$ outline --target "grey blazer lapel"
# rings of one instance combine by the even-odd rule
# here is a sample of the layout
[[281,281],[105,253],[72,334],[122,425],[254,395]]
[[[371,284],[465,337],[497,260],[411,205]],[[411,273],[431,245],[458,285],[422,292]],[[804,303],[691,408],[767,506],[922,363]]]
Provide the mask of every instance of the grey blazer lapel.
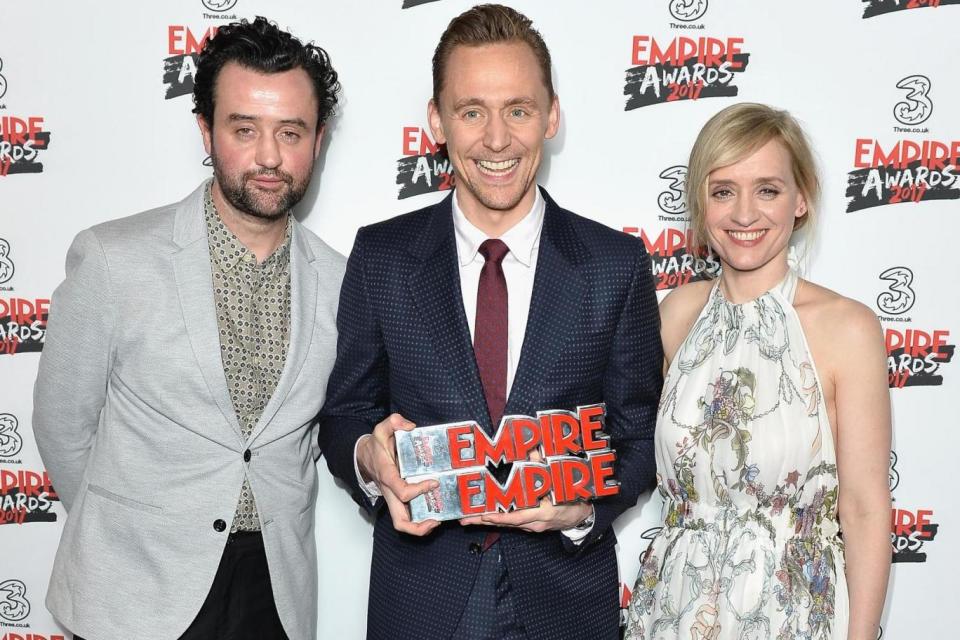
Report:
[[173,240],[181,249],[172,256],[173,265],[181,309],[189,341],[208,389],[226,420],[242,443],[242,432],[229,394],[223,369],[213,289],[209,252],[203,212],[203,200],[206,182],[178,205],[175,219]]
[[253,442],[270,422],[291,390],[303,366],[314,333],[318,290],[318,274],[314,264],[316,259],[305,237],[302,227],[294,219],[292,232],[290,261],[291,265],[290,340],[286,361],[280,378],[272,395],[251,435],[249,442]]

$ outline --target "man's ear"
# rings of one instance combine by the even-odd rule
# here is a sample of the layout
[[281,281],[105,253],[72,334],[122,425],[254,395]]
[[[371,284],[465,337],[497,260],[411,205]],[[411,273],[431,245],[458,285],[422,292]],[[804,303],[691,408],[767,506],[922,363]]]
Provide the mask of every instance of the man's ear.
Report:
[[442,119],[440,115],[439,108],[433,99],[430,99],[428,103],[428,121],[434,141],[439,144],[445,144],[446,142],[442,124]]
[[212,152],[212,128],[203,115],[197,114],[196,119],[201,132],[205,151],[210,156]]
[[325,125],[323,125],[318,128],[316,135],[314,146],[314,160],[316,160],[320,153],[323,139],[325,131]]
[[559,99],[557,95],[554,95],[550,108],[548,116],[548,125],[545,134],[545,139],[552,139],[558,132],[560,124],[560,114]]

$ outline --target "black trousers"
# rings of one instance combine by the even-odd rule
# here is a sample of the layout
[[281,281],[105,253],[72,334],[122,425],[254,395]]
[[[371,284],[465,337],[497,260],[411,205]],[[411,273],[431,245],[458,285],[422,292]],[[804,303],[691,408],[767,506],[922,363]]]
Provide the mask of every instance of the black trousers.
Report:
[[[179,640],[287,640],[277,612],[273,596],[262,536],[259,532],[239,532],[230,535],[209,593],[196,617]],[[78,636],[74,636],[74,640],[84,640]]]

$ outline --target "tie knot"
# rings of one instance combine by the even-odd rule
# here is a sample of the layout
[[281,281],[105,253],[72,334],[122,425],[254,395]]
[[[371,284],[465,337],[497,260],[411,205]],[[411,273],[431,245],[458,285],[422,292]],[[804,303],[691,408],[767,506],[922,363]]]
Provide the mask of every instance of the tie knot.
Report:
[[484,256],[486,262],[493,262],[499,264],[504,258],[509,251],[509,247],[502,241],[498,239],[487,239],[479,246],[479,253]]

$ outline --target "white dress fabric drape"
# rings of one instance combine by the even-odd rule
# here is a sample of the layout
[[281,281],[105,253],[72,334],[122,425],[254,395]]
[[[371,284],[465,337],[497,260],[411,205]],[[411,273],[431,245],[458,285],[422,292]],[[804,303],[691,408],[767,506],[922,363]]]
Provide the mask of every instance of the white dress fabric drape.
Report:
[[797,315],[792,305],[799,278],[791,268],[779,285],[752,301],[736,305],[725,299],[717,282],[704,308],[669,367],[658,412],[656,440],[659,491],[665,500],[665,525],[645,553],[628,608],[627,640],[689,639],[694,640],[758,639],[815,640],[846,638],[848,611],[843,549],[837,516],[838,487],[835,449],[824,402],[822,387]]

